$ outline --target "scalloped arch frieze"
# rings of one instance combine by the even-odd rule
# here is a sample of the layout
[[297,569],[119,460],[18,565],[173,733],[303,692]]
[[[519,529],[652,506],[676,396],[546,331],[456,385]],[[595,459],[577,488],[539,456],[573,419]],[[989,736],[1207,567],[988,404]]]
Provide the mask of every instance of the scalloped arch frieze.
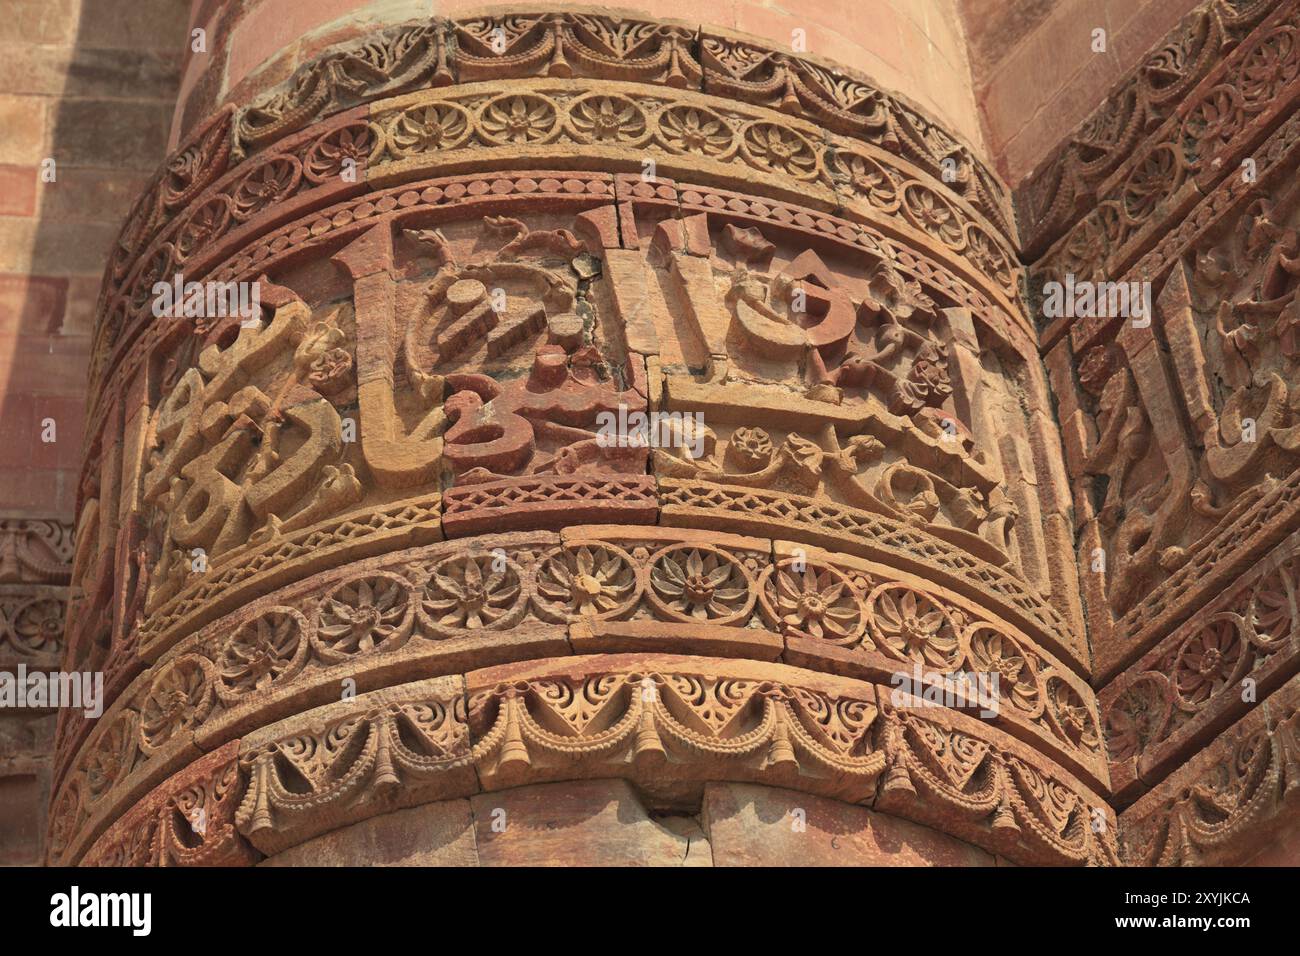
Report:
[[109,825],[84,827],[83,817],[64,815],[83,796],[78,780],[66,785],[56,803],[52,856],[84,865],[239,865],[301,843],[322,832],[401,807],[533,783],[599,777],[624,777],[649,793],[685,793],[709,780],[760,782],[846,800],[933,825],[1022,864],[1111,865],[1117,862],[1114,817],[1098,794],[1012,738],[975,719],[893,694],[887,687],[777,664],[654,653],[598,655],[488,667],[459,677],[414,680],[303,711],[235,739],[177,770]]

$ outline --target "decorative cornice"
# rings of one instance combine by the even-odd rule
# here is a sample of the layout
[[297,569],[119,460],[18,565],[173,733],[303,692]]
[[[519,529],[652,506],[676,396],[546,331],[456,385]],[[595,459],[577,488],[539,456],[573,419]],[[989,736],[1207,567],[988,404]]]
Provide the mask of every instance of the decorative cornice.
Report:
[[1300,584],[1300,535],[1293,535],[1227,589],[1104,688],[1100,696],[1107,732],[1111,777],[1117,799],[1129,800],[1187,759],[1203,741],[1249,711],[1272,690],[1300,670],[1300,625],[1295,612]]
[[1008,224],[1005,189],[967,146],[900,97],[887,92],[843,65],[829,64],[702,27],[581,12],[520,12],[506,15],[405,24],[335,47],[299,67],[291,78],[240,111],[233,128],[236,154],[253,152],[302,127],[349,108],[425,86],[438,88],[464,83],[545,77],[628,81],[666,89],[702,91],[714,97],[775,109],[824,129],[876,145],[919,166],[932,178],[954,185],[951,193],[972,202],[1004,232]]
[[[106,375],[147,313],[153,283],[176,272],[200,279],[213,260],[205,248],[227,232],[242,245],[289,210],[303,211],[408,178],[482,165],[578,170],[599,156],[602,168],[641,173],[647,158],[665,163],[664,174],[673,175],[675,155],[689,158],[679,173],[714,171],[748,192],[774,199],[815,199],[827,213],[857,205],[871,220],[898,221],[957,250],[970,249],[994,280],[1004,307],[1020,315],[1019,277],[1001,189],[970,151],[919,113],[848,74],[728,38],[700,35],[707,65],[696,84],[679,87],[653,79],[659,58],[641,47],[676,44],[679,28],[575,14],[550,14],[442,25],[466,38],[504,28],[510,53],[477,59],[462,72],[453,57],[451,86],[435,64],[448,46],[428,24],[396,28],[305,64],[286,86],[239,113],[227,106],[192,133],[133,207],[110,260],[99,305],[90,373],[93,394],[101,393]],[[555,121],[546,136],[517,143],[491,132],[493,104],[474,90],[509,89],[516,78],[522,95],[537,87],[539,71],[563,96],[538,101]],[[624,127],[608,131],[567,115],[570,108],[602,108],[601,98],[639,116],[642,144]],[[670,118],[678,113],[713,130],[697,144],[694,129],[674,133]],[[591,70],[552,69],[556,42]],[[569,102],[592,86],[624,86],[625,94]],[[347,157],[358,163],[352,182],[339,182],[338,165]],[[258,152],[247,155],[232,142],[241,136],[254,138]],[[398,91],[426,85],[438,90],[383,100]],[[384,163],[414,150],[427,154],[416,162]],[[605,51],[587,57],[571,47],[593,43]],[[431,114],[453,124],[445,130],[425,126]],[[396,141],[383,131],[394,121],[405,125]],[[443,155],[449,145],[465,149],[460,160]],[[513,152],[525,147],[511,162],[493,154]]]
[[[1242,107],[1240,94],[1226,91],[1221,84],[1234,82],[1234,69],[1243,62],[1242,42],[1275,8],[1277,0],[1211,0],[1188,15],[1068,138],[1061,147],[1016,188],[1014,196],[1024,256],[1036,260],[1058,238],[1069,233],[1068,243],[1079,247],[1105,223],[1120,231],[1125,209],[1131,215],[1153,202],[1141,199],[1144,166],[1155,165],[1155,174],[1172,178],[1206,168],[1207,160],[1221,173],[1228,171],[1225,158],[1214,159],[1219,147],[1236,133],[1227,114]],[[1175,148],[1152,151],[1151,144],[1172,143],[1174,138],[1182,138]],[[1210,96],[1200,101],[1189,99],[1196,90],[1209,90]],[[1256,111],[1266,105],[1266,97],[1249,97]],[[1073,229],[1082,216],[1093,224]]]
[[1256,704],[1249,714],[1203,748],[1189,761],[1119,817],[1124,861],[1133,866],[1237,866],[1249,863],[1288,827],[1294,827],[1300,790],[1300,679],[1293,679],[1270,697]]
[[[887,688],[784,666],[662,655],[601,655],[489,668],[458,678],[437,678],[396,686],[317,708],[226,745],[158,789],[96,842],[82,862],[144,864],[247,860],[251,846],[271,854],[334,828],[405,806],[525,784],[593,777],[625,777],[651,795],[710,780],[736,780],[770,784],[845,799],[922,822],[942,820],[944,829],[1019,864],[1116,864],[1115,819],[1095,793],[983,722],[904,697],[892,702]],[[65,810],[56,802],[55,856],[71,860],[86,840],[67,829]],[[190,827],[201,808],[204,830],[169,839],[165,827]],[[238,751],[238,783],[232,782],[234,749]],[[176,844],[200,849],[178,854]]]
[[83,866],[118,867],[249,866],[258,856],[234,828],[234,818],[243,791],[238,772],[238,740],[200,758],[150,792],[112,825],[79,862]]

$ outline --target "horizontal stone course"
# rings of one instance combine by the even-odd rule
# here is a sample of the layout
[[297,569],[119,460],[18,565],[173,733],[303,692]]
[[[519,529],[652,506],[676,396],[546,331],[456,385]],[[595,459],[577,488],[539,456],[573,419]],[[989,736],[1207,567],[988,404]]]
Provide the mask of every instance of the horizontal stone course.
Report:
[[[954,826],[967,838],[1022,861],[1103,862],[1109,852],[1083,822],[1102,812],[1100,798],[1026,749],[976,721],[936,709],[886,703],[871,685],[773,664],[635,653],[520,663],[385,688],[310,710],[224,744],[160,786],[99,837],[82,864],[251,862],[253,850],[302,859],[316,840],[322,861],[349,862],[348,854],[388,845],[385,862],[467,862],[463,811],[444,801],[470,796],[479,863],[563,862],[575,841],[538,842],[527,834],[535,825],[549,830],[574,807],[573,825],[596,827],[605,793],[624,805],[638,804],[625,783],[611,789],[598,778],[618,776],[634,783],[658,809],[641,825],[593,833],[585,861],[632,860],[705,864],[701,835],[719,852],[752,853],[729,825],[725,793],[758,794],[762,789],[719,790],[714,774],[848,796],[911,818]],[[815,797],[805,819],[817,832],[845,828],[855,852],[897,853],[896,839],[913,845],[894,861],[988,864],[992,858],[902,822],[851,814]],[[952,766],[952,782],[918,776],[906,727],[918,720],[952,736],[975,734],[990,761],[969,785],[993,786],[995,797],[986,810],[944,809],[947,788],[961,789],[967,773]],[[1005,790],[1024,774],[1048,774],[1079,802],[1045,831],[1035,815],[1036,787]],[[399,855],[390,835],[395,827],[429,825],[434,819],[446,821],[426,851],[419,840]],[[704,799],[700,824],[670,815],[686,813]],[[805,863],[822,862],[815,838],[802,855]],[[446,807],[441,811],[391,813],[412,806]],[[325,765],[311,755],[342,746]],[[1001,791],[1009,801],[988,824]],[[563,712],[571,722],[567,734],[553,720]],[[664,855],[642,856],[659,840]],[[635,739],[636,757],[619,755]],[[55,829],[55,854],[67,835]],[[816,701],[833,702],[833,718]],[[294,764],[301,777],[282,776]],[[564,783],[589,776],[591,783]]]

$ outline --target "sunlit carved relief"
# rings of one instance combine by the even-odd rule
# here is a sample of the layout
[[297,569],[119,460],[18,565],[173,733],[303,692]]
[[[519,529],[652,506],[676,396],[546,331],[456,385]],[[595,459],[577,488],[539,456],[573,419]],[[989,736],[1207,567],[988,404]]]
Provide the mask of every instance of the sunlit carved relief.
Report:
[[[645,408],[644,372],[598,322],[601,264],[567,228],[537,228],[507,216],[489,216],[441,229],[404,229],[395,246],[388,234],[369,233],[335,258],[353,273],[361,338],[358,352],[362,442],[366,460],[382,485],[400,488],[431,479],[442,468],[445,488],[514,476],[573,474],[592,469],[643,474],[645,453],[601,445],[597,437],[598,416],[622,407]],[[371,250],[379,248],[382,263],[369,274]]]
[[[890,791],[894,811],[924,822],[935,806],[965,807],[970,840],[1025,830],[1018,859],[1101,860],[1080,821],[1094,799],[1061,768],[1103,785],[1095,701],[1077,673],[1087,656],[1046,566],[1036,503],[1053,476],[1032,474],[1029,421],[1046,407],[1022,313],[1000,189],[966,147],[871,83],[784,53],[677,27],[601,16],[527,14],[395,30],[329,51],[186,146],[169,167],[165,205],[144,201],[106,293],[95,380],[104,397],[94,425],[81,520],[87,554],[77,580],[112,593],[107,660],[124,659],[105,722],[62,737],[67,766],[56,788],[53,857],[68,862],[110,852],[169,861],[166,826],[190,847],[202,843],[170,809],[210,804],[224,831],[210,842],[270,853],[383,808],[467,795],[498,779],[531,782],[671,760],[681,778],[775,782],[856,800]],[[945,711],[901,723],[870,683],[906,665],[995,670],[1005,679],[997,730]],[[153,322],[147,291],[180,268],[206,279],[261,281],[263,311],[243,327],[236,318]],[[562,675],[547,658],[648,648],[744,662],[734,673],[626,667]],[[406,675],[428,672],[450,690],[389,706]],[[194,747],[213,755],[230,750],[183,791],[172,787]],[[336,698],[335,677],[382,695],[379,711]],[[470,687],[460,675],[499,662],[520,674]],[[632,415],[678,416],[638,442]],[[363,768],[340,790],[328,782],[360,754]],[[301,719],[323,704],[325,747]],[[131,817],[142,826],[129,841],[103,827]],[[801,642],[801,672],[770,672]]]
[[349,297],[313,308],[288,288],[263,279],[265,318],[242,329],[234,319],[198,326],[168,368],[194,361],[194,367],[169,373],[168,390],[153,417],[144,498],[153,508],[153,531],[143,556],[148,576],[144,612],[151,613],[184,586],[197,558],[213,563],[235,550],[311,524],[371,496],[369,475],[381,495],[418,487],[461,486],[512,476],[605,473],[645,474],[646,451],[599,441],[598,415],[645,408],[645,372],[598,323],[601,264],[567,228],[533,228],[516,218],[488,216],[435,229],[376,226],[336,254],[333,261],[351,285]]
[[219,327],[197,326],[192,333],[207,342],[193,367],[167,375],[167,390],[150,421],[151,442],[141,491],[149,509],[151,534],[140,550],[147,581],[136,587],[149,614],[185,585],[188,576],[237,548],[307,524],[361,498],[361,487],[344,447],[339,407],[347,407],[352,391],[351,309],[341,306],[314,311],[290,290],[262,281],[264,315],[241,326],[238,318],[225,319]]
[[[650,249],[668,305],[673,342],[663,355],[674,409],[691,401],[726,402],[733,408],[705,414],[704,456],[692,458],[690,446],[655,450],[657,473],[817,496],[917,525],[999,566],[1011,563],[1016,548],[1009,535],[1019,511],[998,481],[997,458],[978,446],[954,399],[969,405],[972,394],[954,396],[951,331],[943,305],[884,258],[848,263],[834,254],[769,239],[759,228],[707,223],[703,214],[694,222],[661,224]],[[689,254],[676,230],[710,230],[715,240],[709,256]],[[768,416],[756,409],[768,406],[788,412]],[[806,424],[787,428],[796,416]]]
[[1300,258],[1300,190],[1292,188],[1275,201],[1259,198],[1187,256],[1166,281],[1157,303],[1156,328],[1124,328],[1118,345],[1099,345],[1081,357],[1080,382],[1095,398],[1096,439],[1087,461],[1102,541],[1110,558],[1107,593],[1113,611],[1122,613],[1209,543],[1210,537],[1272,491],[1295,469],[1300,451],[1300,392],[1292,386],[1300,361]]

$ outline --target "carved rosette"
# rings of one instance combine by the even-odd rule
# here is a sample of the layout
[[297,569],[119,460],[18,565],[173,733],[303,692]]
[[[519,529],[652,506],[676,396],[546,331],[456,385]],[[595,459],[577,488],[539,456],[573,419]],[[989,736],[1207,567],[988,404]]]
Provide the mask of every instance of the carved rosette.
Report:
[[63,520],[0,516],[0,669],[11,671],[20,663],[30,669],[57,667],[63,653],[64,628],[67,611],[67,584],[73,559],[73,529]]
[[[734,39],[600,16],[548,15],[412,24],[323,54],[283,87],[215,115],[191,134],[132,212],[105,280],[92,369],[93,390],[74,582],[84,597],[68,629],[68,666],[103,668],[111,702],[99,721],[62,720],[50,861],[157,865],[250,861],[385,810],[531,782],[614,775],[648,790],[735,779],[803,789],[922,820],[1021,863],[1113,863],[1107,768],[1069,552],[1068,495],[1001,187],[960,142],[865,80]],[[154,317],[153,287],[180,274],[186,282],[257,283],[261,303],[251,316]],[[949,678],[965,672],[997,678],[990,694],[943,697]]]

